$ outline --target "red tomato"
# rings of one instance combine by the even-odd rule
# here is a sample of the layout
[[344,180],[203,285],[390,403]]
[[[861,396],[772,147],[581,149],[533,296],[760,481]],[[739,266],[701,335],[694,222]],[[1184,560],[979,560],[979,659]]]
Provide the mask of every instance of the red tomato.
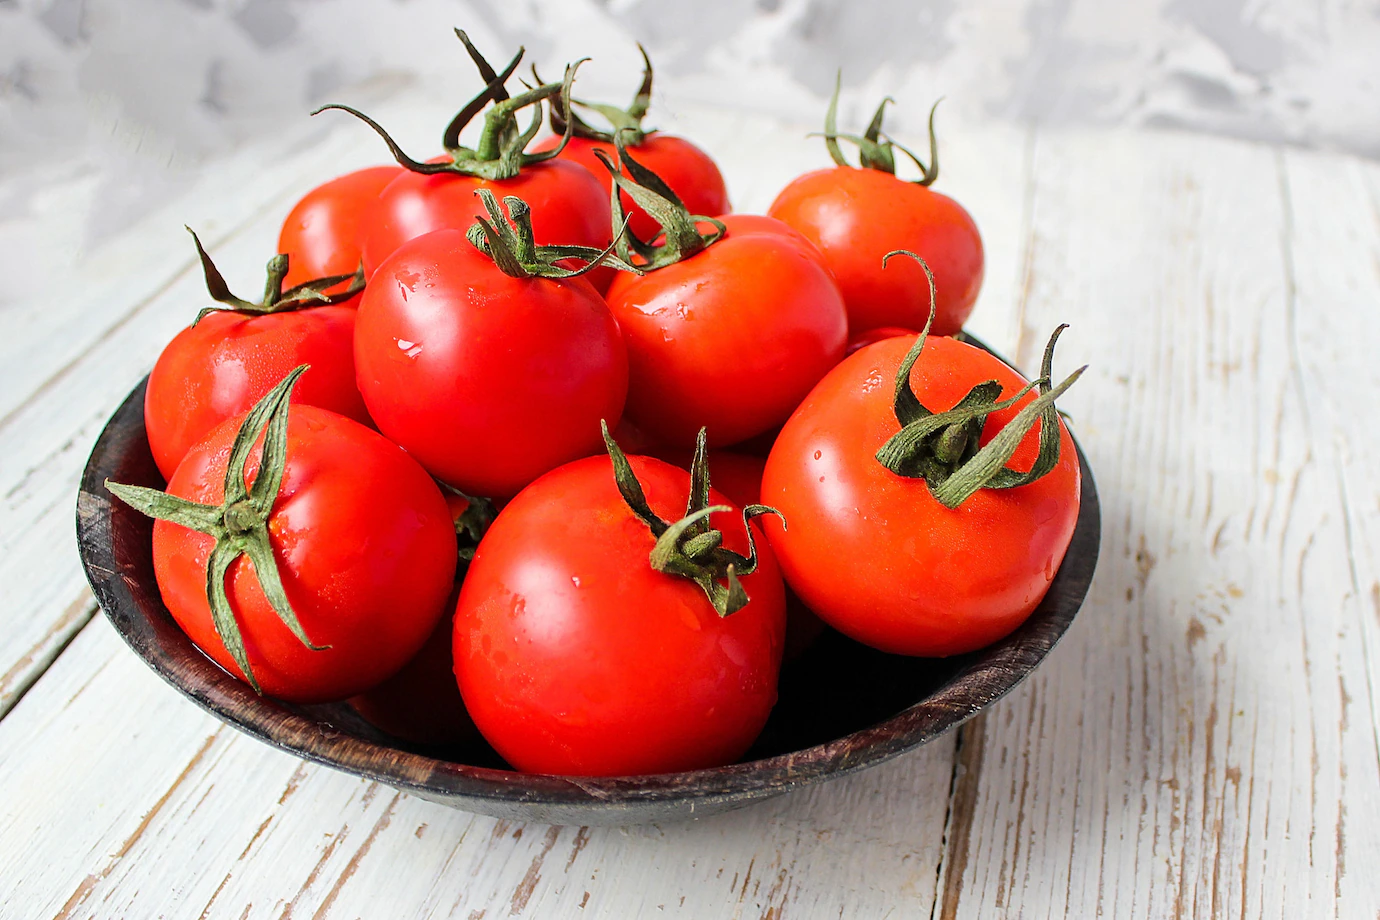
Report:
[[[455,570],[456,542],[448,508],[433,480],[404,451],[364,426],[324,409],[293,405],[288,421],[285,471],[268,522],[269,540],[288,600],[309,639],[325,649],[309,650],[287,627],[268,603],[249,558],[241,555],[228,569],[226,588],[252,670],[265,694],[294,702],[320,702],[347,698],[391,676],[418,651],[442,615]],[[215,540],[209,536],[160,519],[153,530],[153,567],[165,605],[192,641],[231,674],[244,677],[214,627],[207,597],[207,564]],[[189,452],[168,483],[168,493],[200,503],[220,504],[231,447],[243,417],[224,422]],[[252,450],[245,472],[247,484],[257,477],[261,451]]]
[[[736,504],[741,507],[760,503],[761,478],[765,464],[765,458],[726,450],[714,450],[707,453],[708,464],[714,487],[727,496]],[[649,452],[654,456],[682,469],[689,470],[693,457],[692,451],[687,449],[654,448]]]
[[380,431],[405,448],[435,476],[469,494],[508,498],[549,469],[600,450],[600,419],[615,425],[622,412],[628,379],[626,351],[615,319],[592,287],[578,278],[564,281],[507,277],[458,230],[442,230],[408,241],[382,264],[361,300],[355,336],[355,357],[361,393]]
[[850,355],[868,345],[890,338],[906,336],[913,342],[919,330],[890,326],[886,326],[867,330],[851,335],[845,352]]
[[[784,514],[790,529],[769,522],[766,527],[789,583],[811,609],[840,631],[886,652],[942,657],[978,649],[1009,633],[1028,617],[1043,597],[1071,539],[1079,508],[1079,465],[1071,438],[1061,423],[1059,460],[1052,472],[1030,484],[1006,490],[981,489],[952,511],[933,498],[925,481],[898,476],[883,466],[874,455],[900,428],[892,406],[893,382],[913,339],[893,338],[872,345],[850,356],[824,378],[785,425],[767,461],[761,498]],[[931,336],[909,378],[922,404],[936,413],[953,407],[976,383],[999,380],[1005,398],[1020,389],[1026,381],[992,355],[956,340]],[[1038,426],[1027,433],[1008,465],[1017,471],[1030,470],[1038,449]],[[1031,394],[1016,407],[989,414],[979,440],[984,444],[1032,398]]]
[[314,279],[353,273],[360,264],[361,254],[358,239],[363,216],[373,205],[382,189],[404,172],[403,167],[388,165],[365,168],[337,177],[308,192],[292,209],[281,228],[277,251],[289,255],[289,271],[283,283],[286,288]]
[[[628,148],[637,161],[659,175],[676,194],[691,214],[715,217],[727,213],[730,208],[725,181],[715,162],[703,150],[683,138],[658,132],[646,135],[641,142]],[[579,164],[601,182],[606,200],[611,196],[612,180],[608,171],[594,154],[596,150],[603,151],[613,163],[619,162],[614,143],[582,137],[572,137],[558,158]],[[629,229],[643,240],[650,240],[660,232],[660,225],[625,193],[621,192],[622,207],[630,217]],[[553,135],[537,143],[533,152],[539,152],[555,148],[561,139]]]
[[[590,457],[555,470],[523,491],[501,512],[481,544],[462,589],[455,621],[455,661],[460,690],[479,730],[507,761],[523,771],[577,775],[625,775],[669,772],[721,765],[739,758],[759,734],[774,703],[784,634],[783,590],[774,560],[760,549],[758,570],[741,578],[751,602],[722,618],[694,582],[652,570],[648,560],[655,541],[646,524],[631,511],[617,488],[608,457]],[[683,514],[691,482],[688,473],[653,458],[630,457],[652,510],[671,522]],[[711,515],[729,550],[745,554],[748,548],[740,510]],[[715,490],[709,499],[712,505],[732,505]]]
[[724,445],[742,441],[781,423],[810,389],[842,356],[848,330],[842,297],[815,250],[780,233],[735,231],[736,217],[728,215],[726,236],[690,258],[639,277],[620,273],[606,297],[628,345],[630,380],[627,414],[655,440],[680,448],[693,445],[700,426],[707,426],[711,444]]
[[560,159],[525,166],[517,176],[497,182],[449,173],[429,175],[406,171],[383,189],[365,221],[361,240],[366,278],[372,278],[379,265],[405,242],[438,229],[466,230],[487,213],[476,191],[480,188],[490,189],[498,196],[519,196],[531,207],[535,238],[539,245],[577,245],[601,248],[610,242],[612,221],[608,193],[587,170]]
[[882,269],[883,256],[895,249],[911,250],[923,257],[934,273],[937,291],[932,335],[953,335],[971,313],[983,278],[984,263],[982,242],[974,221],[958,203],[943,194],[879,170],[841,166],[804,174],[784,188],[767,213],[797,229],[816,245],[834,274],[847,306],[852,334],[883,326],[922,328],[931,311],[924,270],[909,260],[897,260]]
[[460,585],[456,584],[444,608],[444,612],[420,651],[392,677],[348,701],[351,706],[373,725],[396,737],[419,744],[433,746],[452,746],[476,739],[478,733],[464,706],[454,674],[452,648],[453,615]]
[[371,421],[356,384],[353,349],[356,310],[338,304],[259,316],[225,310],[208,313],[195,325],[183,330],[164,348],[149,377],[144,410],[149,446],[163,476],[169,479],[189,449],[227,418],[246,412],[294,368],[302,364],[312,365],[293,390],[291,402],[323,407],[367,424]]

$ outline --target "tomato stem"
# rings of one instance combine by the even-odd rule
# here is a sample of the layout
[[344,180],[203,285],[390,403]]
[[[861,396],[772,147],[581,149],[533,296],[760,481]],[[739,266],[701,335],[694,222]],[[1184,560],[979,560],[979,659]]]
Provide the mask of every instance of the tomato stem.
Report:
[[[462,107],[443,132],[442,144],[450,160],[441,162],[423,162],[410,157],[381,125],[360,111],[342,104],[328,104],[312,112],[313,116],[328,110],[344,111],[364,122],[382,138],[397,162],[409,171],[430,175],[448,173],[496,181],[515,177],[524,167],[551,159],[560,154],[572,135],[573,120],[566,118],[559,144],[550,150],[528,154],[525,149],[536,136],[542,121],[541,102],[549,101],[553,111],[570,112],[570,95],[575,74],[583,59],[566,66],[562,81],[538,85],[516,96],[510,96],[504,85],[515,71],[525,52],[521,47],[502,73],[496,73],[461,29],[455,32],[485,81],[483,90]],[[486,115],[477,146],[472,149],[460,144],[459,137],[464,127],[490,102],[493,106]],[[526,128],[519,128],[517,113],[528,106],[534,107],[534,116]]]
[[[625,110],[612,105],[572,99],[573,105],[595,111],[610,123],[611,131],[602,131],[590,125],[571,109],[563,110],[550,103],[549,117],[553,130],[564,133],[568,120],[573,136],[614,144],[616,137],[622,136],[628,146],[638,146],[657,129],[643,128],[642,121],[649,109],[653,80],[653,67],[645,49],[639,42],[637,46],[644,63],[642,81],[630,104]],[[533,76],[541,83],[534,67]],[[569,119],[565,117],[564,111],[569,111]]]
[[709,524],[710,514],[733,511],[731,505],[709,505],[710,490],[706,429],[700,429],[690,470],[691,484],[685,516],[673,524],[663,520],[651,508],[625,454],[611,436],[606,422],[601,421],[603,437],[614,469],[615,481],[622,497],[634,514],[646,524],[656,540],[648,560],[657,571],[691,580],[697,584],[720,616],[728,616],[747,605],[749,599],[739,578],[751,574],[757,569],[758,559],[751,519],[766,514],[774,514],[786,521],[777,509],[759,503],[743,508],[743,521],[750,552],[745,556],[722,547],[723,534]]
[[[898,253],[912,257],[924,268],[930,287],[931,317],[902,362],[896,378],[893,410],[902,428],[879,449],[875,457],[882,465],[899,476],[923,479],[938,502],[953,510],[982,488],[1005,489],[1027,485],[1050,473],[1057,464],[1060,452],[1060,423],[1055,401],[1087,370],[1084,365],[1056,386],[1051,386],[1053,352],[1065,325],[1056,328],[1045,347],[1040,376],[1006,399],[1000,399],[1003,385],[992,379],[975,385],[953,408],[936,414],[921,404],[910,384],[910,374],[925,345],[934,313],[934,278],[926,262],[915,254],[901,249],[886,255],[883,265]],[[1026,405],[985,446],[978,443],[988,414],[1010,409],[1035,388],[1041,395]],[[1040,423],[1039,450],[1033,466],[1024,473],[1005,466],[1035,423]]]
[[[657,174],[633,158],[627,151],[623,136],[615,134],[615,144],[625,175],[602,150],[593,151],[612,177],[611,208],[615,231],[627,222],[620,192],[624,192],[662,227],[662,242],[643,241],[630,230],[622,231],[615,241],[620,257],[646,271],[651,271],[686,260],[721,239],[726,231],[725,225],[714,217],[691,214],[677,195]],[[712,231],[701,232],[698,227],[700,223],[712,224]]]
[[895,102],[890,96],[882,99],[863,135],[842,134],[837,131],[837,111],[841,88],[841,70],[837,73],[835,86],[825,117],[825,129],[822,135],[831,158],[839,166],[851,166],[838,143],[840,139],[850,141],[859,147],[860,167],[872,169],[896,175],[895,150],[900,150],[921,170],[921,177],[915,180],[904,180],[928,187],[939,177],[938,148],[934,125],[934,116],[941,98],[934,103],[929,114],[928,124],[930,155],[929,164],[922,162],[916,154],[882,131],[886,104]]
[[[189,227],[184,227],[192,236],[198,253],[208,291],[213,299],[225,306],[203,308],[192,322],[193,327],[210,313],[227,311],[261,315],[286,312],[343,302],[363,290],[365,283],[362,264],[354,273],[329,276],[310,280],[284,291],[281,286],[289,267],[289,256],[285,253],[276,254],[266,265],[267,279],[262,300],[257,303],[245,300],[233,294],[219,271],[203,247],[196,233]],[[327,294],[328,290],[346,281],[350,282],[348,288],[333,294]]]
[[[225,581],[230,566],[242,555],[248,557],[265,598],[284,624],[308,649],[321,650],[329,647],[314,644],[304,630],[285,593],[268,534],[268,524],[285,470],[290,392],[308,366],[303,364],[292,371],[251,409],[239,427],[231,449],[224,482],[224,498],[220,505],[199,504],[155,489],[105,481],[106,488],[132,508],[152,518],[168,521],[212,537],[216,541],[207,561],[207,598],[216,632],[254,690],[263,693],[248,660],[243,637],[228,597]],[[253,486],[245,487],[245,467],[261,431],[263,439],[259,468]]]
[[[479,217],[466,233],[470,243],[492,259],[500,270],[511,277],[563,279],[582,275],[602,264],[641,275],[642,271],[614,254],[617,238],[603,249],[573,245],[539,246],[535,243],[530,208],[522,198],[507,195],[503,200],[507,217],[491,190],[481,188],[476,191],[489,215],[488,219]],[[557,263],[571,259],[586,262],[580,269],[565,268]],[[619,235],[626,230],[626,222]]]

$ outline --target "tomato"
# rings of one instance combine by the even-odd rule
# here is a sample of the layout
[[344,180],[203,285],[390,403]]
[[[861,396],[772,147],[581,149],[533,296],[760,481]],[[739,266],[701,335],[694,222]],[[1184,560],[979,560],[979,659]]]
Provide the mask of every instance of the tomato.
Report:
[[486,211],[476,191],[484,187],[498,195],[521,197],[532,209],[533,230],[540,245],[577,245],[603,248],[610,241],[612,223],[608,193],[586,169],[559,159],[528,166],[512,178],[495,181],[447,173],[430,175],[406,171],[383,189],[368,215],[363,232],[362,248],[366,278],[372,278],[379,265],[405,242],[438,229],[466,230]]
[[796,228],[817,246],[832,271],[847,304],[850,329],[856,333],[883,326],[921,327],[931,308],[922,270],[916,265],[901,261],[880,271],[882,256],[895,249],[910,249],[923,256],[934,272],[938,294],[933,334],[950,335],[958,331],[973,309],[984,273],[983,246],[976,226],[969,214],[954,200],[925,186],[910,183],[882,171],[840,166],[805,174],[788,185],[769,207],[768,214]]
[[690,446],[700,426],[707,426],[712,445],[726,445],[747,439],[783,422],[812,386],[843,356],[848,323],[839,291],[814,250],[783,233],[740,231],[735,215],[723,217],[725,237],[688,258],[639,277],[620,273],[606,295],[627,344],[630,368],[627,416],[654,439],[671,446]]
[[477,544],[494,516],[493,504],[483,500],[476,500],[443,489],[446,503],[454,523],[459,545],[459,558],[455,584],[445,604],[445,612],[419,652],[395,674],[380,684],[348,700],[349,705],[375,726],[396,737],[422,745],[452,747],[479,739],[478,733],[466,710],[455,680],[452,649],[453,615],[462,581]]
[[361,254],[358,239],[364,215],[370,210],[382,189],[404,172],[402,167],[389,165],[370,167],[345,174],[316,187],[294,205],[280,231],[277,251],[290,256],[289,270],[283,285],[289,287],[316,278],[353,273],[360,264]]
[[[461,592],[455,620],[455,662],[460,691],[481,733],[507,761],[523,771],[575,775],[625,775],[669,772],[721,765],[741,757],[761,730],[775,701],[784,630],[783,589],[775,562],[758,542],[757,569],[740,580],[750,600],[735,612],[721,617],[695,582],[654,570],[648,560],[657,539],[620,493],[609,458],[591,457],[563,466],[532,484],[503,509],[480,545]],[[630,464],[654,513],[673,522],[685,508],[692,481],[689,473],[650,457],[630,457]],[[712,526],[721,529],[726,548],[741,554],[748,551],[742,513],[716,491],[709,491],[709,502],[733,509],[712,514]]]
[[418,744],[430,746],[453,746],[477,739],[478,733],[464,706],[454,675],[452,649],[453,615],[460,585],[456,584],[433,631],[417,654],[395,674],[376,686],[348,700],[349,704],[369,722],[391,735]]
[[[952,510],[937,500],[924,479],[902,477],[879,463],[876,454],[901,429],[893,404],[893,382],[915,340],[891,337],[852,354],[819,383],[785,425],[772,450],[763,476],[762,499],[785,514],[789,530],[769,521],[766,528],[789,584],[816,614],[847,635],[885,651],[910,655],[947,656],[978,649],[1011,632],[1034,611],[1064,557],[1078,517],[1080,472],[1072,438],[1051,410],[1058,432],[1058,459],[1049,473],[1028,484],[1004,490],[981,488]],[[956,405],[978,382],[996,380],[1004,399],[1020,390],[1026,381],[991,354],[952,338],[930,337],[908,378],[922,405],[938,413]],[[1026,433],[1008,462],[1012,471],[1030,471],[1040,449],[1039,425]],[[1031,393],[1015,406],[988,414],[976,443],[985,445],[1035,397]]]
[[470,494],[508,498],[549,469],[599,450],[601,418],[614,425],[622,413],[628,381],[627,355],[618,326],[603,299],[583,280],[508,277],[459,230],[439,230],[407,242],[380,266],[359,307],[354,351],[360,389],[379,430],[402,446],[438,478]]
[[890,338],[899,337],[908,337],[913,341],[918,332],[917,330],[891,326],[884,326],[863,331],[850,336],[846,351],[849,355],[870,344]]
[[[442,615],[456,566],[456,540],[447,506],[433,480],[404,451],[370,429],[327,410],[294,404],[284,419],[287,379],[248,415],[229,419],[189,452],[168,483],[168,494],[203,505],[193,521],[213,511],[225,541],[171,520],[157,519],[153,531],[153,568],[165,606],[193,642],[230,673],[255,683],[264,694],[295,702],[324,702],[354,695],[392,675],[417,652]],[[234,469],[233,447],[242,425],[251,433],[262,425],[254,419],[276,398],[266,437],[248,438],[241,454],[244,487],[226,503],[227,469]],[[281,597],[315,649],[308,647],[274,605],[272,584],[247,555],[257,539],[281,582]],[[224,579],[226,611],[230,624],[216,627],[208,594],[208,565],[228,563]],[[263,454],[276,454],[282,473],[278,490],[261,495],[252,488],[272,488],[272,474],[260,485]],[[156,492],[115,486],[111,489],[131,504]],[[242,638],[242,652],[238,657],[226,634]],[[271,436],[278,448],[259,448]]]
[[[839,135],[835,125],[840,86],[837,82],[825,120],[824,140],[836,167],[807,173],[790,183],[776,198],[767,213],[795,227],[818,247],[835,277],[848,307],[850,332],[855,335],[878,327],[927,328],[936,335],[956,334],[971,313],[985,270],[981,238],[971,216],[954,200],[929,188],[939,174],[933,108],[930,114],[930,159],[928,165],[881,133],[886,98],[878,108],[863,135]],[[906,249],[923,257],[938,289],[932,299],[921,267],[903,259],[883,272],[878,270],[888,252]],[[904,181],[895,176],[898,149],[923,170],[918,181]],[[843,139],[859,146],[861,169],[850,166],[838,144]]]
[[198,240],[197,245],[211,296],[234,309],[205,310],[194,324],[178,334],[162,351],[150,375],[145,396],[145,423],[151,451],[164,478],[169,478],[190,448],[226,419],[247,411],[294,368],[305,363],[311,366],[291,393],[294,401],[329,409],[369,425],[370,419],[355,382],[353,347],[355,312],[348,304],[349,289],[335,293],[331,299],[346,298],[346,303],[300,308],[301,302],[315,303],[310,294],[282,290],[284,276],[292,270],[288,257],[280,255],[269,263],[269,282],[263,303],[249,303],[233,296]]
[[[765,458],[726,450],[713,450],[708,452],[707,460],[715,488],[727,496],[738,506],[743,507],[760,503],[760,487]],[[652,448],[651,455],[688,471],[692,461],[692,450],[686,449]]]
[[[639,161],[658,174],[677,195],[690,213],[714,217],[727,213],[730,207],[725,181],[715,162],[702,150],[684,138],[658,132],[645,135],[641,141],[628,147]],[[618,155],[614,144],[608,141],[582,137],[572,137],[558,158],[578,164],[590,172],[602,185],[606,201],[611,194],[612,180],[607,170],[595,155],[596,150],[604,152],[613,162],[618,163]],[[621,196],[625,210],[630,215],[629,230],[648,241],[661,231],[658,223],[624,192]],[[534,149],[540,151],[553,149],[561,139],[554,136],[538,142]]]

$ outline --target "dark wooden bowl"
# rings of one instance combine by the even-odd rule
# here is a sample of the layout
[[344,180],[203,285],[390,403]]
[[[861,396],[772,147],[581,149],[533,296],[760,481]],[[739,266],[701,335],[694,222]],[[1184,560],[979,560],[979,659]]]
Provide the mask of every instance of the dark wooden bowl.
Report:
[[938,737],[1005,695],[1038,665],[1069,626],[1087,593],[1099,550],[1100,512],[1096,486],[1081,448],[1082,496],[1080,515],[1067,555],[1040,607],[1015,633],[979,652],[947,659],[916,659],[880,653],[829,630],[799,658],[783,666],[779,700],[762,735],[742,763],[676,774],[599,778],[532,775],[512,771],[483,743],[453,750],[429,750],[390,738],[366,723],[346,705],[296,706],[260,697],[197,650],[164,608],[153,575],[151,545],[152,522],[108,494],[104,480],[163,487],[148,447],[143,418],[145,384],[141,382],[107,423],[86,466],[78,499],[77,528],[81,555],[92,589],[116,630],[150,667],[199,706],[233,726],[279,748],[348,773],[375,780],[426,799],[485,815],[551,824],[628,825],[718,813],[873,766]]

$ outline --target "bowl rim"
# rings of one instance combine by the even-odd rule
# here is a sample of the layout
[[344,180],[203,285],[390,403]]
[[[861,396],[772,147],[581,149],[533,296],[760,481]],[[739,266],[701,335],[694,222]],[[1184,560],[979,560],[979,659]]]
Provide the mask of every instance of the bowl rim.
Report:
[[660,802],[699,804],[742,802],[766,797],[880,764],[954,729],[1019,685],[1063,636],[1085,600],[1098,558],[1101,528],[1099,495],[1085,454],[1074,438],[1081,476],[1080,511],[1069,548],[1041,605],[1015,632],[985,648],[932,693],[888,719],[823,744],[755,760],[685,772],[615,777],[584,777],[532,774],[457,763],[363,739],[252,691],[195,648],[173,621],[154,588],[154,604],[166,623],[155,623],[135,595],[136,579],[116,557],[111,495],[102,486],[131,448],[147,450],[143,406],[147,376],[130,393],[103,427],[84,469],[77,504],[77,532],[82,563],[94,594],[117,632],[146,664],[186,697],[220,720],[281,750],[333,768],[431,798],[484,801],[555,808],[590,806],[625,807]]

